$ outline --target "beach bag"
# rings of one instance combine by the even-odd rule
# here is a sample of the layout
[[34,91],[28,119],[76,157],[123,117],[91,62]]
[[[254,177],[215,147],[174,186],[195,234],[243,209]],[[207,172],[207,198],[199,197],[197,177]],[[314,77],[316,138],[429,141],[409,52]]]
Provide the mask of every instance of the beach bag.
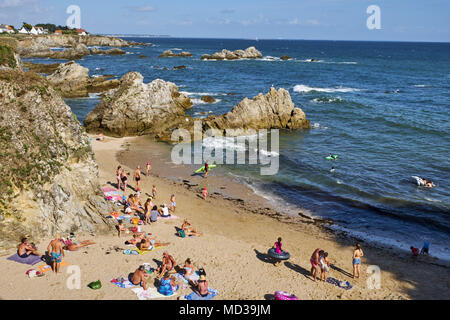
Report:
[[101,288],[102,287],[101,282],[102,281],[98,280],[97,281],[89,283],[88,286],[89,287],[94,290],[97,290]]
[[180,238],[185,238],[186,236],[184,230],[179,230],[178,232],[178,236],[182,237]]

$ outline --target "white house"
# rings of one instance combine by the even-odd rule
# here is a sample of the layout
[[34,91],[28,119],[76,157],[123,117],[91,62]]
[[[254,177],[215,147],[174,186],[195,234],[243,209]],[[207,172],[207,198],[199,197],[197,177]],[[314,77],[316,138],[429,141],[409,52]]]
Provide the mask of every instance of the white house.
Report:
[[37,34],[44,34],[44,30],[43,27],[40,27],[36,26],[34,27],[37,32]]
[[24,27],[22,27],[18,32],[21,34],[29,34],[28,30]]
[[0,24],[0,33],[14,33],[14,31],[13,27],[9,26],[10,25]]
[[32,27],[32,28],[29,33],[34,35],[38,35],[38,32],[35,27]]

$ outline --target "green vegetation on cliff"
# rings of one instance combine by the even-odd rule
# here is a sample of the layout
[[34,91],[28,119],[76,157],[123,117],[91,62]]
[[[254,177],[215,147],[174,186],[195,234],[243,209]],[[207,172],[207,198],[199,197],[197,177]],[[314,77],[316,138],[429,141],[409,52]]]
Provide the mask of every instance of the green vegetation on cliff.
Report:
[[4,66],[12,68],[16,68],[17,66],[16,60],[14,54],[14,49],[9,46],[0,44],[0,66]]

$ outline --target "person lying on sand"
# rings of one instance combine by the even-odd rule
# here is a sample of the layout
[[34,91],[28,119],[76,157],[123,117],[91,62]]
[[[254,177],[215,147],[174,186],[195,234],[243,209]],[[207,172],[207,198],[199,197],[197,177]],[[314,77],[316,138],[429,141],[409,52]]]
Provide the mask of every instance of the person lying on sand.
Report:
[[87,246],[95,244],[97,244],[91,240],[85,240],[85,241],[68,244],[63,247],[64,250],[75,251],[76,251],[81,248]]
[[162,261],[162,265],[156,269],[156,272],[158,272],[160,278],[165,272],[172,271],[176,265],[176,263],[173,257],[166,251],[164,251]]
[[141,242],[137,244],[138,249],[143,250],[151,250],[155,247],[159,247],[166,246],[170,244],[170,242],[163,243],[156,240],[156,238],[152,238],[144,237],[141,241]]
[[147,281],[148,275],[146,271],[145,272],[145,268],[142,264],[132,275],[129,280],[129,281],[135,285],[141,285],[145,291],[146,289],[147,291]]
[[199,232],[195,230],[187,220],[184,220],[184,222],[181,227],[181,228],[185,233],[186,236],[202,236],[202,233]]
[[133,238],[124,242],[126,243],[124,244],[128,245],[133,244],[131,245],[136,245],[142,241],[144,239],[145,235],[143,233],[141,234],[133,234]]
[[319,248],[317,248],[313,253],[310,259],[310,262],[312,266],[310,273],[313,278],[316,282],[318,270],[320,261],[319,260],[320,256],[323,255],[324,251]]
[[20,258],[26,258],[31,255],[41,256],[38,252],[36,246],[32,243],[28,243],[28,239],[27,238],[23,238],[22,237],[21,242],[18,247],[17,253]]
[[98,141],[104,141],[104,139],[105,139],[103,134],[101,132],[96,139]]

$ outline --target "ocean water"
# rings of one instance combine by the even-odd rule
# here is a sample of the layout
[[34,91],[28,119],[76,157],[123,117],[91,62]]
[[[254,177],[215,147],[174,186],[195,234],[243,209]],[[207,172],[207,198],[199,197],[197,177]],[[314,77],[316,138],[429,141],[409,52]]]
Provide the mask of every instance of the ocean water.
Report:
[[[275,176],[259,176],[259,166],[221,166],[220,170],[249,185],[257,192],[294,214],[302,208],[312,215],[331,219],[335,222],[333,228],[350,232],[364,239],[407,249],[412,245],[420,247],[425,240],[431,242],[430,252],[442,259],[450,260],[450,126],[449,122],[450,98],[450,43],[347,42],[337,41],[238,40],[156,38],[128,38],[137,41],[154,43],[152,47],[125,48],[128,54],[121,56],[87,56],[78,62],[89,68],[91,75],[113,74],[119,77],[130,71],[139,71],[145,78],[145,83],[157,78],[174,82],[191,97],[195,105],[188,113],[197,117],[226,112],[244,98],[267,92],[272,85],[289,90],[295,105],[302,108],[313,125],[313,129],[280,133],[280,171]],[[200,61],[200,55],[225,49],[243,49],[253,45],[263,53],[264,59],[236,61]],[[66,100],[80,120],[100,101],[93,95],[85,99]],[[194,54],[194,58],[171,58],[159,59],[158,55],[167,49],[189,51]],[[418,187],[412,179],[414,175],[432,179],[437,186],[432,189]],[[218,100],[213,104],[203,104],[199,98],[207,93]],[[339,155],[339,160],[329,162],[324,158],[330,153]],[[185,70],[162,70],[179,65],[188,66]],[[278,58],[286,54],[294,59],[283,62]],[[38,62],[54,62],[41,59],[26,59]],[[146,59],[138,58],[145,53]]]

